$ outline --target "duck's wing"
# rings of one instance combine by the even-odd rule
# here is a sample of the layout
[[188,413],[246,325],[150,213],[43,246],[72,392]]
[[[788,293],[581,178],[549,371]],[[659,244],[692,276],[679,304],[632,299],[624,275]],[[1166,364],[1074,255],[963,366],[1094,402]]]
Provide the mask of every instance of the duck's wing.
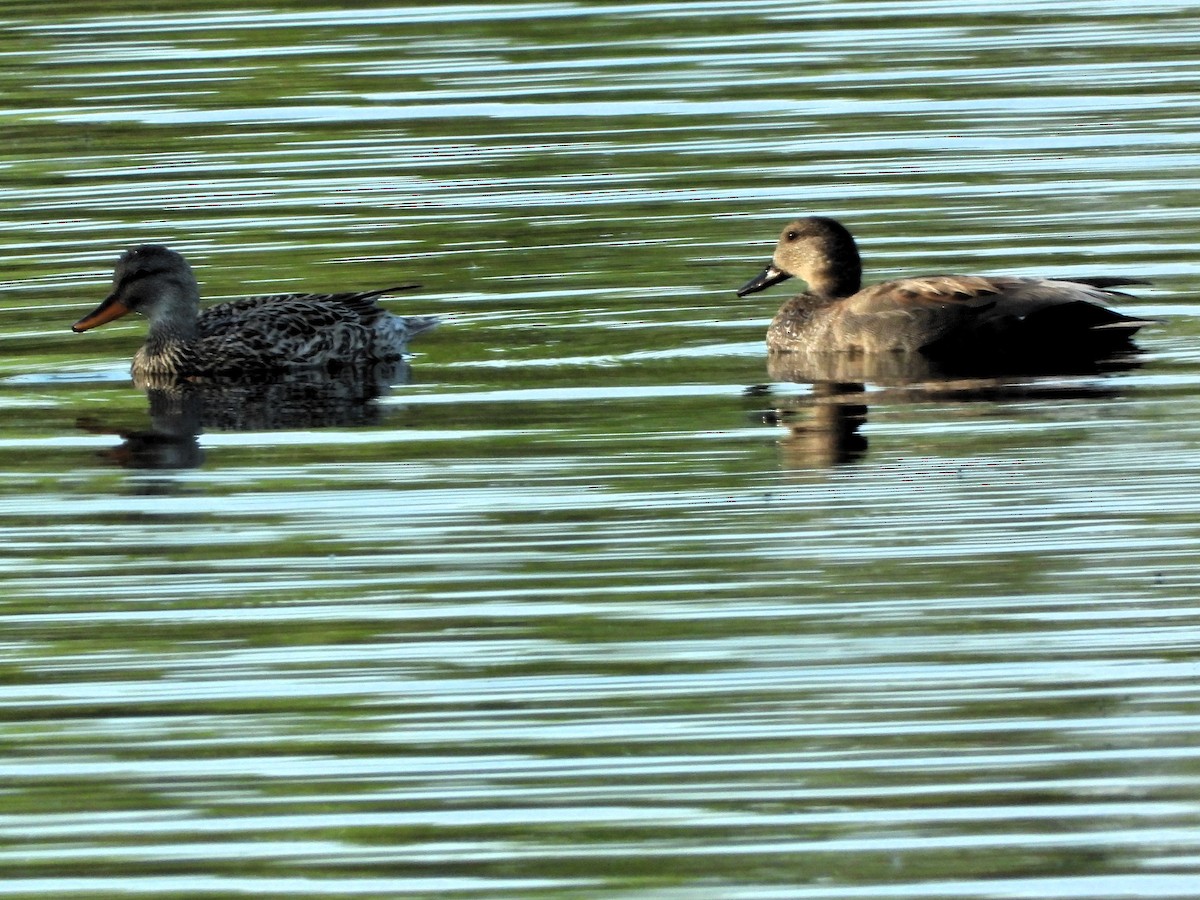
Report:
[[1111,289],[1118,286],[1151,283],[1142,279],[1114,276],[1046,278],[1007,276],[930,275],[883,282],[863,289],[845,302],[860,311],[880,313],[888,308],[942,306],[952,305],[970,309],[983,309],[994,303],[1002,303],[1007,310],[1024,314],[1042,307],[1083,301],[1105,306],[1113,299],[1130,296]]
[[932,275],[891,280],[868,286],[841,302],[848,308],[859,314],[885,314],[890,311],[899,311],[907,309],[942,308],[949,305],[973,308],[993,303],[1000,291],[994,279],[978,276]]
[[999,290],[989,279],[969,276],[926,276],[882,282],[865,288],[831,307],[831,329],[833,334],[851,336],[850,343],[869,351],[899,350],[916,351],[949,335],[973,328],[995,310],[1001,298]]
[[210,371],[231,371],[304,367],[324,367],[353,357],[372,343],[372,323],[350,304],[329,301],[329,296],[295,294],[245,298],[218,305],[205,311],[198,320],[197,352]]
[[353,292],[322,293],[318,292],[303,292],[247,296],[218,304],[204,311],[200,318],[202,325],[214,330],[227,328],[249,316],[257,315],[265,307],[271,312],[292,304],[299,304],[306,307],[310,304],[326,305],[344,308],[367,320],[372,320],[385,311],[376,303],[379,298],[392,293],[419,288],[418,284],[405,284],[384,288]]
[[1072,276],[1068,277],[1053,277],[1042,280],[1077,283],[1103,289],[1110,295],[1123,297],[1131,295],[1116,291],[1108,290],[1114,287],[1134,285],[1148,285],[1152,284],[1150,280],[1124,276],[1089,276],[1083,277]]
[[895,280],[870,286],[842,302],[847,329],[854,327],[891,336],[892,349],[927,350],[947,345],[1020,343],[1034,337],[1041,341],[1102,330],[1130,335],[1148,321],[1123,315],[1107,306],[1111,298],[1125,296],[1108,288],[1137,281],[1112,277],[1077,279],[936,275]]
[[308,301],[343,306],[354,311],[365,318],[372,319],[384,312],[377,302],[379,298],[392,293],[417,289],[421,285],[413,283],[393,286],[385,288],[354,292],[322,293],[302,293],[287,295],[288,299],[300,301]]
[[1018,318],[1030,329],[1036,328],[1048,332],[1056,328],[1066,332],[1122,331],[1130,335],[1156,320],[1126,315],[1108,306],[1114,299],[1130,299],[1131,295],[1112,289],[1118,286],[1150,283],[1145,280],[1114,276],[1096,276],[1072,278],[1032,278],[1000,277],[987,279],[997,289],[1000,299],[993,315]]

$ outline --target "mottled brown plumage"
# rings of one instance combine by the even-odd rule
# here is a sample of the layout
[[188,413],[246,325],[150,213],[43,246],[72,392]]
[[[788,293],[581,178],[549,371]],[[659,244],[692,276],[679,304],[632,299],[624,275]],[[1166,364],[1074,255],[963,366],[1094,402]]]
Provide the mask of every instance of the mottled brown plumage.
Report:
[[794,276],[805,281],[810,290],[785,302],[768,328],[767,341],[770,350],[808,352],[921,353],[931,357],[974,360],[1055,354],[1064,358],[1099,355],[1130,347],[1130,337],[1148,321],[1127,316],[1108,308],[1110,298],[1126,296],[1108,288],[1145,281],[1115,277],[1079,278],[1047,278],[940,275],[897,279],[861,288],[861,261],[852,235],[838,222],[828,218],[812,217],[794,221],[784,228],[769,266],[737,292],[742,297]]
[[79,333],[135,310],[151,320],[146,341],[133,357],[132,370],[138,376],[179,376],[320,370],[332,371],[401,357],[411,336],[435,326],[436,317],[398,317],[380,308],[374,303],[379,296],[402,287],[360,292],[327,294],[299,293],[246,297],[199,311],[199,288],[189,265],[181,255],[162,246],[142,245],[124,253],[115,267],[112,294],[93,311],[72,326]]

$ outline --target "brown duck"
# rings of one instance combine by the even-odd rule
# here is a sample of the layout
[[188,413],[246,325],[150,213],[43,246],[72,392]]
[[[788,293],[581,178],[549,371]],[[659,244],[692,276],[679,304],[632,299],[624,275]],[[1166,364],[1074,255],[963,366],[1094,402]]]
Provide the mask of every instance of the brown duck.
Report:
[[973,362],[1042,357],[1068,359],[1095,358],[1133,347],[1130,337],[1150,321],[1121,314],[1107,306],[1112,298],[1129,296],[1110,289],[1118,285],[1148,283],[1140,279],[1120,277],[1055,278],[937,275],[897,279],[862,288],[862,264],[854,238],[842,224],[830,218],[812,217],[792,221],[781,234],[769,266],[736,292],[743,297],[794,276],[806,282],[809,290],[790,299],[779,310],[766,332],[769,350],[787,352],[920,353],[935,359],[958,359]]

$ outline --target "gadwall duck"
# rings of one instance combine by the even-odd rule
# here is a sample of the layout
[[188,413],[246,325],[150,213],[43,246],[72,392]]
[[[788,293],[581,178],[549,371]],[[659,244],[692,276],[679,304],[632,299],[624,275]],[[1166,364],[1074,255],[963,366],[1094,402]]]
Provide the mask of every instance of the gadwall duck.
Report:
[[767,345],[772,351],[877,353],[884,352],[921,353],[933,358],[958,359],[983,365],[984,361],[1043,356],[1061,359],[1094,357],[1133,347],[1129,338],[1149,321],[1124,315],[1107,307],[1109,299],[1129,296],[1109,289],[1119,285],[1148,283],[1140,279],[1117,277],[1053,278],[940,275],[905,278],[862,287],[860,256],[852,234],[838,221],[820,216],[795,220],[784,228],[768,267],[736,292],[743,297],[794,276],[808,283],[808,292],[793,297],[782,306],[767,330]]
[[163,246],[142,245],[125,252],[116,263],[112,292],[98,307],[71,326],[74,332],[83,332],[134,311],[150,319],[147,338],[132,360],[134,376],[235,375],[239,373],[314,370],[335,371],[401,357],[410,338],[437,325],[437,317],[400,317],[382,310],[374,301],[387,292],[415,287],[410,285],[370,291],[326,294],[300,293],[247,297],[219,304],[200,313],[198,284],[184,256]]

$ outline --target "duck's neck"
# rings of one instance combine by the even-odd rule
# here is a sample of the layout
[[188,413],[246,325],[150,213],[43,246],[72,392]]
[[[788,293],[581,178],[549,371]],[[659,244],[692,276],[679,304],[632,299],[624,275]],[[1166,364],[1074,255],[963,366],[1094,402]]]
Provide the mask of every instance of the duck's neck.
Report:
[[828,299],[838,299],[851,296],[860,290],[862,277],[861,261],[856,254],[851,258],[844,256],[839,259],[836,265],[830,264],[815,268],[806,274],[806,280],[811,294]]
[[169,304],[155,311],[151,318],[148,332],[144,343],[135,356],[134,368],[142,372],[159,373],[176,373],[185,369],[193,351],[193,346],[198,334],[196,305],[187,301],[177,304]]
[[189,343],[195,340],[197,333],[197,318],[193,315],[158,319],[151,321],[147,337],[147,343],[153,342],[166,344],[173,343]]
[[191,372],[194,368],[192,361],[195,354],[191,341],[183,338],[179,334],[160,332],[149,334],[143,346],[135,353],[131,369],[137,374],[148,375],[167,375],[174,376]]

